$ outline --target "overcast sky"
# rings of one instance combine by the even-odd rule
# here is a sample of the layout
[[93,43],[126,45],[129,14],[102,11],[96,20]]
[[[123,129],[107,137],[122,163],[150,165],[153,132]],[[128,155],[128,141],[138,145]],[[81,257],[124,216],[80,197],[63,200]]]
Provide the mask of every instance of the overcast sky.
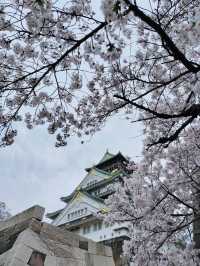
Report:
[[108,122],[104,128],[93,137],[89,139],[85,144],[81,144],[80,140],[74,137],[65,148],[55,148],[54,143],[54,138],[46,132],[44,127],[32,131],[24,129],[20,131],[15,143],[11,146],[4,149],[0,149],[0,200],[6,203],[12,214],[16,213],[34,205],[38,204],[46,208],[48,212],[56,210],[64,206],[59,197],[70,194],[83,178],[86,172],[84,168],[89,167],[99,161],[107,148],[112,153],[116,153],[120,150],[123,154],[131,157],[136,161],[140,160],[142,141],[142,128],[137,124],[131,124],[123,118],[116,117]]

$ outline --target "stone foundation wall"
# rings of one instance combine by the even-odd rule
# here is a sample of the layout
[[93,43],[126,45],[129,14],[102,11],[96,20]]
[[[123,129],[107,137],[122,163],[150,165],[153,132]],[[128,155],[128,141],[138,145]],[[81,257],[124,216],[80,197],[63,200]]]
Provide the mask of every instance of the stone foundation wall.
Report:
[[5,222],[0,223],[0,266],[23,266],[27,265],[34,266],[115,266],[113,260],[111,248],[100,243],[96,243],[90,240],[46,223],[41,222],[44,211],[44,209],[38,206],[36,206],[12,218]]

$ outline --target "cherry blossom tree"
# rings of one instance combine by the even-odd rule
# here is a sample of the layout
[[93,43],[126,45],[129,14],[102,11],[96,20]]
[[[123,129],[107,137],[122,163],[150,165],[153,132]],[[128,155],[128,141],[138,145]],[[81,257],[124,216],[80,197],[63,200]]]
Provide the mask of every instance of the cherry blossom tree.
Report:
[[28,128],[45,124],[50,134],[56,134],[56,146],[67,145],[67,138],[75,134],[83,140],[85,135],[93,134],[101,128],[109,117],[121,111],[132,122],[142,122],[144,127],[144,159],[139,166],[134,178],[124,180],[124,186],[119,188],[119,193],[114,195],[113,206],[111,216],[113,220],[127,220],[131,222],[130,239],[125,246],[125,252],[136,265],[199,265],[197,253],[200,247],[199,226],[199,144],[199,117],[200,111],[199,94],[200,48],[199,44],[200,30],[200,0],[150,0],[145,8],[139,0],[101,0],[99,6],[92,0],[53,1],[49,0],[9,0],[1,3],[0,12],[0,131],[2,147],[12,144],[17,133],[15,126],[17,122],[25,123]]
[[10,217],[11,216],[6,207],[6,204],[4,202],[0,202],[0,221],[2,221]]
[[200,191],[199,174],[200,167],[199,160],[199,129],[194,130],[190,129],[185,135],[185,140],[180,143],[172,143],[169,148],[153,156],[149,153],[145,152],[144,160],[138,165],[138,169],[134,171],[133,176],[128,178],[123,179],[124,185],[118,187],[117,192],[108,199],[108,203],[111,207],[111,211],[106,218],[108,222],[128,222],[129,226],[129,231],[128,235],[130,239],[125,242],[124,248],[124,252],[128,257],[136,265],[199,265],[199,243],[200,239],[199,230],[200,226],[199,205],[199,195]]
[[159,143],[167,145],[176,138],[190,124],[199,116],[199,104],[196,100],[197,95],[199,66],[198,62],[199,48],[198,44],[199,34],[199,1],[184,0],[180,1],[150,1],[149,11],[140,7],[138,1],[120,0],[101,1],[102,15],[98,16],[94,5],[91,0],[83,1],[48,1],[10,0],[1,3],[0,19],[1,23],[0,45],[1,49],[0,81],[1,103],[0,115],[1,137],[1,145],[5,146],[11,144],[17,132],[14,128],[14,122],[23,120],[28,128],[47,123],[49,133],[57,133],[57,146],[66,144],[66,138],[73,134],[80,136],[93,133],[100,128],[108,116],[122,108],[128,113],[132,113],[136,109],[141,110],[142,118],[148,121],[156,119],[162,127],[153,138],[150,144]]

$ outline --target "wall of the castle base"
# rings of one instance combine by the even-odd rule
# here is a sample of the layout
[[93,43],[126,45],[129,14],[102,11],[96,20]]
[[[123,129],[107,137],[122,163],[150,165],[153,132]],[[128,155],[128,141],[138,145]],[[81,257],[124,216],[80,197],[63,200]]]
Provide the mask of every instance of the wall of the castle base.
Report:
[[112,250],[113,258],[115,266],[134,266],[133,264],[131,265],[130,264],[125,256],[123,256],[123,240],[119,239],[114,239],[110,241],[105,241],[101,242],[108,246],[110,246]]
[[[111,265],[114,266],[113,262],[108,258],[102,258],[102,256],[95,255],[91,254],[90,254],[86,256],[84,260],[73,259],[69,258],[60,258],[48,255],[45,260],[44,264],[40,263],[36,265],[38,266],[63,266],[109,266]],[[3,261],[0,261],[0,265],[3,266],[28,266],[27,262],[22,259],[18,257],[12,257],[14,258],[10,258]],[[37,264],[32,264],[35,265]]]
[[51,225],[42,221],[44,210],[41,206],[35,206],[7,220],[0,223],[0,266],[77,266],[115,266],[113,259],[112,251],[110,247],[106,246],[101,243],[97,243],[84,237],[79,236],[73,233]]
[[[73,239],[71,239],[71,247],[69,244],[69,238],[67,241],[58,243],[57,241],[54,242],[53,238],[47,242],[43,242],[40,236],[31,230],[27,229],[20,234],[12,248],[6,252],[0,255],[0,266],[25,266],[29,265],[34,266],[115,266],[109,248],[105,247],[105,250],[98,253],[95,243],[89,241],[88,246],[88,250],[81,249],[73,245]],[[34,263],[34,257],[31,255],[37,252],[39,254]],[[44,260],[40,259],[40,254],[43,255]],[[105,255],[99,254],[103,252]]]

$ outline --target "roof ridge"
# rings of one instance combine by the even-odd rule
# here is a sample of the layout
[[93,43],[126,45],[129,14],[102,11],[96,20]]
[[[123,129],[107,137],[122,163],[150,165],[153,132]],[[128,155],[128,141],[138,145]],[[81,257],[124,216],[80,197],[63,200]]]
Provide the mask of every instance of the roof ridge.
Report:
[[54,211],[52,212],[46,213],[46,217],[49,218],[58,214],[65,209],[63,208],[61,209],[56,210],[58,211]]
[[99,172],[104,173],[108,175],[110,175],[110,172],[106,171],[95,166],[94,165],[91,169],[91,170],[94,169],[98,171]]
[[92,199],[100,201],[100,202],[105,204],[103,200],[102,199],[95,196],[89,193],[83,189],[82,189],[75,191],[74,195],[73,195],[68,204],[69,204],[76,198],[79,193],[89,197],[89,198],[93,198]]
[[92,199],[100,201],[100,202],[105,204],[103,199],[102,199],[91,194],[86,191],[82,190],[84,191],[81,191],[81,192],[90,198],[92,198]]
[[110,153],[107,149],[102,158],[98,163],[99,164],[105,161],[110,159],[115,156],[117,155],[115,154]]

